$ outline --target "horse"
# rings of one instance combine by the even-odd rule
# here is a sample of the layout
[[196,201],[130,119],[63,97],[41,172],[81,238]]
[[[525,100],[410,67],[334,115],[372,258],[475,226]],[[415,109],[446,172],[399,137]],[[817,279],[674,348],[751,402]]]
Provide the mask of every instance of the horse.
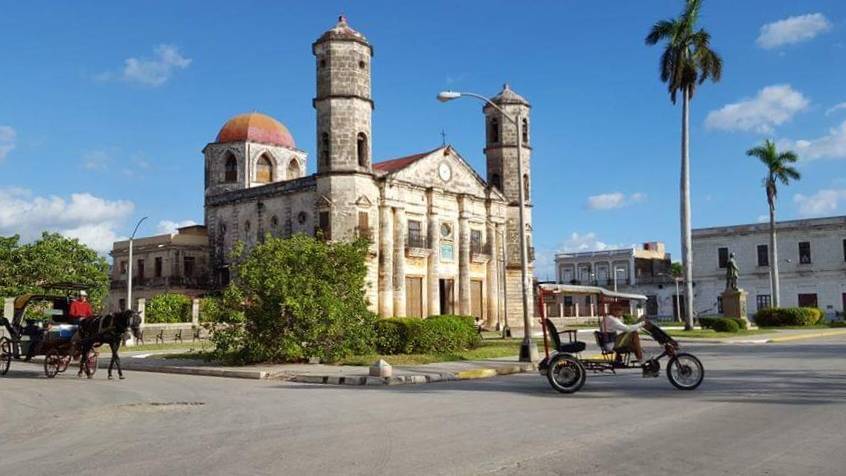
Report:
[[108,370],[108,379],[112,380],[112,369],[116,365],[120,380],[125,378],[122,373],[118,351],[128,329],[136,339],[140,337],[141,316],[133,310],[126,310],[111,314],[82,320],[79,324],[79,330],[81,349],[80,368],[78,374],[81,378],[89,355],[95,345],[109,344],[112,354]]

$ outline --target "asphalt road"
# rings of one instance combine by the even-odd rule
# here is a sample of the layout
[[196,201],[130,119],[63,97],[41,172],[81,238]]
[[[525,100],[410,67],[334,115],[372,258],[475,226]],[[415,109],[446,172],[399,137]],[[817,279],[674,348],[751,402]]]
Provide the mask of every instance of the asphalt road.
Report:
[[130,372],[126,381],[107,381],[103,372],[89,382],[68,374],[47,381],[37,367],[15,362],[9,376],[0,379],[0,473],[36,475],[71,474],[171,475],[190,474],[256,475],[261,474],[483,474],[720,475],[846,475],[846,337],[822,341],[762,345],[688,346],[706,365],[705,383],[695,392],[676,391],[665,378],[643,379],[636,373],[614,376],[591,376],[581,392],[568,396],[558,394],[536,373],[481,380],[392,387],[341,387]]

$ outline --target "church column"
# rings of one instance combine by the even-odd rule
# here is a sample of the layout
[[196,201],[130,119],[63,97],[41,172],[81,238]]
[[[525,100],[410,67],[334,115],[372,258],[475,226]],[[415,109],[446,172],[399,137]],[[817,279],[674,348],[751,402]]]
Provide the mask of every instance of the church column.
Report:
[[379,313],[381,317],[393,317],[394,313],[393,300],[393,270],[394,262],[393,258],[394,250],[393,245],[394,241],[393,236],[393,215],[392,208],[387,205],[380,205],[379,256]]
[[440,301],[439,278],[440,268],[439,263],[440,253],[440,221],[437,212],[433,210],[432,199],[434,198],[430,193],[430,209],[428,217],[428,229],[431,248],[431,252],[428,257],[428,315],[435,315],[440,314]]
[[466,211],[467,199],[464,195],[459,198],[460,204],[459,227],[458,243],[459,247],[459,313],[466,316],[471,314],[470,297],[470,233],[468,219],[469,212]]
[[405,238],[407,226],[405,212],[404,208],[394,208],[394,268],[393,307],[395,317],[406,317],[406,312],[405,251]]
[[488,328],[493,328],[498,320],[499,293],[498,276],[498,271],[496,251],[498,249],[496,227],[493,222],[488,222],[486,233],[490,256],[487,266],[486,274],[487,282],[487,315],[486,324]]

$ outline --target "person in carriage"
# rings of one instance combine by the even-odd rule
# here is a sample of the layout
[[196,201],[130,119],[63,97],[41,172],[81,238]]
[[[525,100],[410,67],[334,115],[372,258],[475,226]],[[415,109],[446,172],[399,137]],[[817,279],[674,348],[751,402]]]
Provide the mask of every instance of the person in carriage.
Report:
[[[644,359],[643,351],[639,334],[640,329],[646,325],[646,321],[642,317],[636,324],[628,325],[615,316],[609,314],[602,317],[601,322],[601,329],[603,333],[616,333],[616,337],[611,348],[616,354],[615,359],[618,364],[622,362],[622,354],[629,352],[634,354],[636,360],[631,364],[643,364],[647,362]],[[657,376],[658,369],[650,365],[644,366],[644,376]]]
[[87,299],[87,292],[83,290],[79,292],[79,297],[71,302],[68,314],[70,323],[78,325],[81,320],[89,318],[93,315],[92,307],[91,306]]

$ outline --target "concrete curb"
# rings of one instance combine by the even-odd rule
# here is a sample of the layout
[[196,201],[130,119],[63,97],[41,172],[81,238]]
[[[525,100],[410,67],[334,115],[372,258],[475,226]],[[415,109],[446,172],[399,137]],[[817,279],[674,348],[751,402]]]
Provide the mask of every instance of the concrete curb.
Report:
[[833,331],[802,334],[789,336],[778,337],[772,338],[767,340],[767,343],[775,343],[792,341],[806,339],[811,339],[815,338],[837,336],[842,335],[846,335],[846,330],[841,330],[837,331]]
[[500,375],[506,375],[534,371],[535,364],[516,364],[512,365],[463,370],[452,373],[447,372],[439,373],[416,374],[390,377],[354,376],[322,375],[295,375],[289,378],[290,381],[301,383],[335,385],[388,385],[421,384],[449,381],[468,380],[488,378]]
[[[163,373],[230,378],[253,379],[258,380],[270,378],[271,373],[267,371],[255,370],[208,368],[166,366],[128,365],[122,364],[123,370]],[[105,368],[100,364],[99,369]]]

